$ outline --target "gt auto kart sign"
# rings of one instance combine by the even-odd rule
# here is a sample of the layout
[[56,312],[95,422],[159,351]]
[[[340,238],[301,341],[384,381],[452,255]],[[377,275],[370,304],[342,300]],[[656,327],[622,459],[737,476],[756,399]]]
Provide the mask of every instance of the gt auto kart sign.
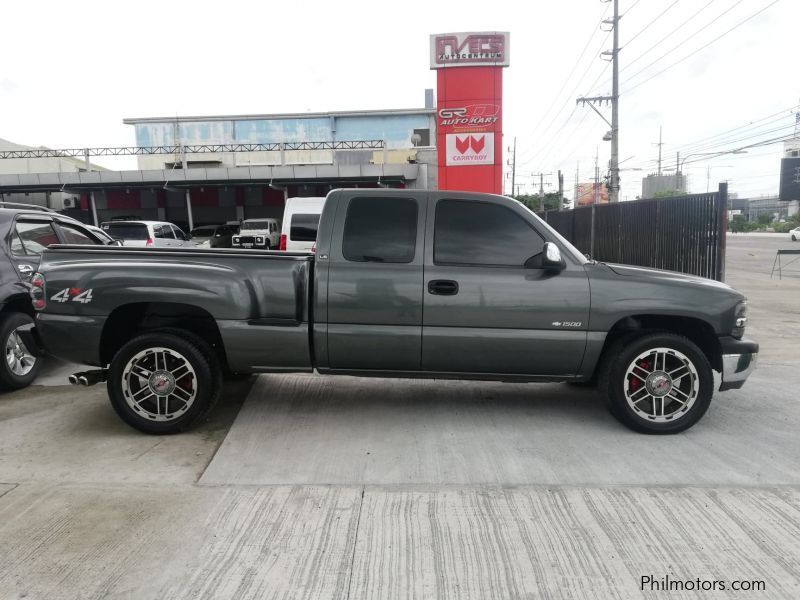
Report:
[[445,67],[480,66],[500,66],[504,67],[509,65],[509,32],[471,32],[465,33],[433,34],[430,38],[430,69],[437,69]]
[[494,133],[466,133],[464,134],[446,134],[446,166],[483,165],[494,165]]
[[500,110],[499,104],[472,104],[465,106],[440,108],[438,111],[439,123],[439,128],[443,130],[464,131],[483,131],[492,130],[499,119]]

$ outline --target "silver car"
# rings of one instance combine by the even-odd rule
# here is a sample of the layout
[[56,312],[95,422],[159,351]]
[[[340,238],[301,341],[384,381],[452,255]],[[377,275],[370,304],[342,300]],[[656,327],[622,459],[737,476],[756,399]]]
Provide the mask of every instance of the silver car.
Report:
[[188,237],[179,227],[167,222],[151,221],[113,221],[101,223],[101,229],[111,237],[118,240],[122,240],[127,247],[189,247],[193,246]]

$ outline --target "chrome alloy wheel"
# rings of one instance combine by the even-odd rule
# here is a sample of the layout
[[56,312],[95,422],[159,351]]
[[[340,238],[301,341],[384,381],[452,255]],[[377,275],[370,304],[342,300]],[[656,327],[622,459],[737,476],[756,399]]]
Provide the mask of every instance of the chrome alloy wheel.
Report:
[[647,350],[636,357],[628,367],[624,379],[624,394],[629,407],[641,418],[654,422],[667,422],[675,420],[687,413],[697,399],[699,391],[699,377],[696,367],[686,355],[671,348],[659,347]]
[[21,339],[16,328],[9,335],[6,341],[6,359],[9,369],[14,375],[22,377],[28,375],[35,366],[37,359],[29,351]]
[[133,356],[126,364],[122,376],[122,391],[126,402],[137,414],[154,421],[171,421],[183,415],[194,403],[197,393],[197,379],[195,371],[189,362],[184,356],[172,349],[161,347],[153,347],[142,351]]

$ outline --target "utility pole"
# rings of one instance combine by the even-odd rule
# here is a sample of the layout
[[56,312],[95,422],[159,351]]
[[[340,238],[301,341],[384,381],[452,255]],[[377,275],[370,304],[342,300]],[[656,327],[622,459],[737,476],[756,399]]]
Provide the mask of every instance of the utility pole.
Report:
[[575,185],[575,190],[573,204],[573,209],[577,208],[578,204],[579,194],[579,175],[580,171],[579,160],[576,164]]
[[531,175],[534,179],[538,177],[539,179],[539,191],[540,205],[544,210],[544,196],[545,198],[544,189],[544,177],[552,175],[552,173],[545,173],[542,172],[538,173],[532,173]]
[[564,206],[564,198],[563,194],[564,188],[564,179],[562,171],[558,169],[558,191],[559,205],[558,210],[563,210]]
[[516,158],[516,135],[514,138],[513,152],[512,175],[512,195],[514,195],[515,189],[514,187],[515,183]]
[[659,130],[659,142],[654,144],[658,146],[658,176],[662,175],[662,146],[664,145],[662,141],[662,128],[660,125]]
[[599,151],[600,150],[596,149],[595,166],[595,177],[593,193],[593,203],[594,205],[598,204],[599,200]]
[[[579,97],[576,101],[577,105],[589,105],[611,128],[603,139],[611,142],[611,155],[609,163],[610,176],[609,189],[609,202],[617,202],[619,198],[620,181],[619,176],[619,32],[619,0],[600,0],[604,2],[613,2],[613,17],[602,22],[603,24],[611,26],[613,33],[613,50],[603,52],[600,56],[609,57],[612,63],[612,91],[611,96]],[[611,104],[611,122],[599,111],[595,105],[601,106],[605,103]]]

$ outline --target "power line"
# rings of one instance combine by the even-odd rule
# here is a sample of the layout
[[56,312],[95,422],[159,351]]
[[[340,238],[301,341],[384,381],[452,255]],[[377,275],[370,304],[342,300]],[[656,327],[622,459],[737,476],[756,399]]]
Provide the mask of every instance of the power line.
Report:
[[[640,74],[645,71],[658,62],[669,55],[676,50],[680,48],[686,43],[704,31],[722,18],[745,0],[737,0],[736,2],[720,14],[684,39],[665,53],[629,77],[629,79],[633,79]],[[647,53],[646,51],[642,56]]]
[[[531,131],[531,138],[538,131],[541,126],[547,119],[562,93],[571,79],[585,55],[587,50],[597,34],[602,23],[610,7],[610,4],[603,12],[600,19],[593,29],[572,69],[563,82],[559,90],[555,94],[551,103]],[[563,112],[563,108],[555,114],[553,118],[555,119]],[[585,77],[585,72],[580,81]],[[570,96],[574,95],[574,91]],[[604,40],[603,45],[606,45]]]
[[671,4],[666,7],[663,11],[640,30],[630,39],[628,41],[623,48],[629,45],[662,17],[667,12],[677,4],[681,0],[674,0]]
[[[688,55],[678,60],[639,83],[624,91],[626,94],[646,83],[670,69],[705,49],[720,39],[751,20],[776,4],[780,0],[774,0],[755,13],[751,15],[731,28],[704,45],[692,52]],[[652,63],[645,69],[654,64]],[[642,72],[640,70],[637,75]]]

